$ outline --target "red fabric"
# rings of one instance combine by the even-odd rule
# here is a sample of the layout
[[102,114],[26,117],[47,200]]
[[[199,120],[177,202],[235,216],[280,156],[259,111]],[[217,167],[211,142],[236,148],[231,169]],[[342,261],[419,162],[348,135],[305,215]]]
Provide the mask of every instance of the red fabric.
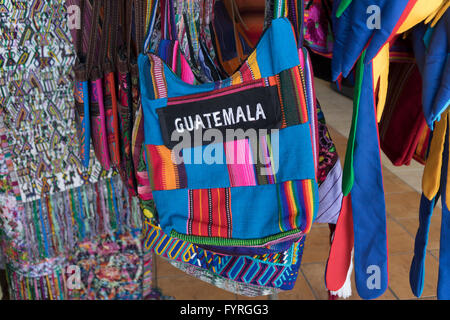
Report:
[[[392,64],[390,74],[389,84],[397,84],[394,88],[389,88],[387,100],[390,105],[385,108],[385,112],[380,123],[380,144],[383,151],[395,166],[409,165],[416,149],[423,130],[426,124],[422,109],[422,82],[420,72],[415,64],[407,73],[404,72],[405,68],[405,64]],[[401,73],[402,71],[404,75],[396,75]]]
[[351,198],[350,193],[348,196],[344,196],[343,198],[341,211],[338,219],[331,247],[325,275],[327,289],[331,291],[338,291],[344,285],[351,261],[351,254],[354,242],[353,223],[352,215]]

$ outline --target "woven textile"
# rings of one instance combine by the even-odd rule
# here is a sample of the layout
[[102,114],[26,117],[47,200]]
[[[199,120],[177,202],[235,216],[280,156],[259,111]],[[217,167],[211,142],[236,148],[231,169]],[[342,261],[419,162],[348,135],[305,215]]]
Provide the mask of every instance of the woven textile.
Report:
[[[317,185],[315,181],[315,152],[316,144],[311,135],[309,122],[315,120],[309,116],[315,102],[311,103],[311,92],[304,84],[303,71],[291,26],[287,19],[274,20],[257,47],[240,70],[227,80],[198,86],[194,88],[183,85],[168,71],[159,58],[153,55],[145,56],[141,55],[139,59],[146,140],[146,148],[149,167],[149,176],[153,184],[152,188],[162,227],[168,234],[188,241],[205,244],[233,246],[240,245],[260,246],[281,241],[287,237],[309,232],[317,206]],[[272,162],[269,168],[278,168],[278,172],[268,182],[250,178],[243,187],[235,187],[230,181],[233,174],[226,165],[200,165],[183,163],[179,165],[174,165],[170,152],[163,143],[155,108],[169,106],[166,110],[174,109],[174,105],[209,99],[253,90],[260,89],[275,89],[281,106],[281,126],[279,142],[281,164]],[[225,189],[229,188],[231,205],[232,237],[228,237],[225,232],[221,237],[212,237],[206,226],[219,223],[211,221],[208,217],[221,215],[208,213],[208,201],[213,201],[213,195],[208,195],[195,206],[195,197],[201,197],[201,191],[193,190],[193,207],[189,203],[189,194],[186,189],[211,189],[211,193],[224,192],[225,200],[223,209],[226,213],[226,193]],[[265,204],[260,208],[253,208],[260,213],[258,220],[243,222],[248,209],[244,199],[258,199],[254,197],[262,199],[253,203]],[[270,43],[277,37],[268,37],[271,33],[278,35],[282,34],[286,35],[285,43],[291,43],[283,53],[276,51],[277,43]],[[170,212],[178,212],[186,217],[170,222]],[[270,67],[260,56],[276,59]],[[189,220],[200,223],[200,227],[189,229]],[[267,201],[272,198],[279,199],[280,203]],[[280,221],[275,225],[270,225],[270,221]],[[215,177],[214,181],[208,181],[209,177]],[[221,224],[228,223],[225,217]],[[209,91],[215,89],[212,96]],[[257,149],[262,149],[261,143]],[[220,206],[213,206],[219,210]]]
[[113,173],[104,171],[93,156],[89,168],[84,168],[78,155],[78,144],[74,125],[72,83],[73,76],[70,69],[75,59],[66,22],[66,15],[62,0],[46,2],[36,0],[31,2],[4,1],[1,5],[2,9],[0,24],[4,35],[0,39],[0,95],[1,115],[4,119],[1,152],[11,161],[10,165],[14,172],[13,176],[8,178],[16,189],[15,193],[20,201],[31,201],[39,198],[42,191],[53,193],[77,187],[87,183],[94,183],[101,177],[109,176]]
[[[75,58],[67,24],[67,15],[63,0],[39,1],[1,1],[0,8],[0,99],[0,242],[4,252],[11,298],[16,299],[120,299],[141,298],[151,295],[151,255],[140,247],[141,213],[136,199],[131,198],[116,172],[104,170],[95,159],[93,147],[88,168],[83,166],[79,153],[79,146],[74,120],[73,75],[71,69]],[[117,279],[114,274],[127,270],[128,277]],[[68,287],[71,282],[81,286],[74,291]]]

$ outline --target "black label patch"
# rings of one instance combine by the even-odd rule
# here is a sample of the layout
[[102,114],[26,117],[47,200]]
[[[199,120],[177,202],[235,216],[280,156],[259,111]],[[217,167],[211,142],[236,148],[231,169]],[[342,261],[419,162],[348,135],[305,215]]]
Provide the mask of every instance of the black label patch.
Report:
[[[163,139],[166,146],[171,149],[181,141],[181,136],[187,137],[191,137],[191,146],[206,145],[212,141],[202,139],[198,141],[199,132],[205,133],[207,129],[217,129],[222,133],[223,141],[227,140],[228,129],[241,129],[245,131],[249,129],[271,129],[280,128],[281,124],[281,110],[277,87],[275,86],[253,88],[234,93],[228,94],[218,97],[174,105],[170,105],[156,110],[159,117],[160,125]],[[213,95],[214,91],[209,94]]]

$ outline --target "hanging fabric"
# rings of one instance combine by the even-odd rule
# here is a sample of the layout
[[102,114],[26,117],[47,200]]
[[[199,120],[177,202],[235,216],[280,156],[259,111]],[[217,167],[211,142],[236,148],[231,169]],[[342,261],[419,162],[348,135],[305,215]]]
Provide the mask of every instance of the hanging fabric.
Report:
[[[85,167],[89,167],[90,153],[90,138],[91,136],[89,106],[89,100],[88,77],[87,71],[90,67],[90,61],[85,61],[86,57],[83,53],[83,26],[85,6],[85,0],[80,0],[80,14],[82,18],[80,20],[80,27],[76,30],[75,50],[77,57],[76,63],[73,68],[75,75],[74,93],[75,103],[76,118],[78,137],[80,144],[80,148],[79,152],[82,163]],[[88,41],[91,45],[93,41],[90,36]]]
[[118,1],[106,1],[104,8],[104,20],[102,25],[100,57],[101,66],[103,73],[103,94],[104,98],[106,126],[108,147],[111,163],[116,168],[120,168],[121,163],[119,125],[118,112],[118,100],[115,82],[115,67],[117,47],[117,35],[119,31],[119,5]]
[[[99,26],[100,8],[101,4],[100,0],[94,0],[93,4],[92,21],[90,32],[90,38],[92,41],[89,45],[89,49],[88,58],[91,62],[87,70],[88,76],[90,81],[89,83],[90,93],[89,91],[92,139],[95,155],[98,160],[106,170],[110,170],[110,160],[107,140],[106,123],[105,111],[103,93],[103,89],[102,76],[100,68],[100,57],[101,53],[96,50],[98,41],[94,40],[98,38]],[[98,48],[103,50],[106,48]]]

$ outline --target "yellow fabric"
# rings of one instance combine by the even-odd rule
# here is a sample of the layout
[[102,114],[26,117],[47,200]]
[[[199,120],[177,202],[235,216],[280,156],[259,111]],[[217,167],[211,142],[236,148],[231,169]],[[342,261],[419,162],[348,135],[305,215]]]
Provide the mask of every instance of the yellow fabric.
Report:
[[247,61],[254,77],[255,79],[259,79],[262,78],[259,67],[257,62],[256,55],[256,51],[254,51],[248,56],[248,60]]
[[[389,64],[389,43],[387,43],[380,51],[374,59],[373,61],[374,83],[374,90],[379,82],[377,113],[377,121],[380,122],[385,105],[388,86]],[[397,32],[397,34],[402,34],[424,20],[432,14],[440,14],[442,7],[448,6],[449,0],[418,0],[414,6],[410,13]]]
[[386,101],[387,92],[388,86],[389,64],[389,43],[386,43],[384,46],[373,60],[374,90],[379,82],[378,98],[377,111],[377,121],[380,122],[381,118],[384,108]]
[[447,128],[448,120],[448,110],[442,116],[440,121],[436,123],[435,129],[433,132],[433,137],[431,143],[428,157],[426,162],[422,179],[422,187],[423,193],[427,199],[432,200],[438,192],[440,184],[440,176],[442,165],[442,156],[444,149],[445,136]]
[[440,7],[436,8],[425,20],[424,23],[427,24],[431,22],[435,17],[438,13],[440,9]]
[[441,7],[433,17],[433,21],[432,22],[431,27],[434,27],[436,24],[444,14],[446,11],[446,10],[450,8],[450,1],[446,0],[448,1],[441,6]]
[[414,6],[410,13],[404,22],[400,27],[397,33],[398,35],[404,32],[418,24],[424,20],[437,10],[442,6],[444,2],[449,0],[418,0]]

